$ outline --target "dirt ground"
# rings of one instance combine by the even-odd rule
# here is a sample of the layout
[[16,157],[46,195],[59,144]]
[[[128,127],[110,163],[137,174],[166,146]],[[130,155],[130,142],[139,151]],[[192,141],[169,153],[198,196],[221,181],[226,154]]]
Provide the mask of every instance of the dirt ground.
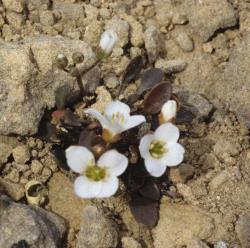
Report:
[[[7,194],[11,199],[8,208],[0,200],[0,247],[47,247],[108,248],[112,247],[135,248],[204,248],[208,247],[221,248],[250,248],[250,152],[249,139],[250,117],[250,0],[129,0],[125,1],[97,0],[84,1],[76,0],[0,0],[0,185],[3,189],[2,195]],[[84,54],[83,68],[87,68],[96,62],[95,53],[102,31],[111,28],[117,32],[119,40],[109,59],[96,67],[82,78],[90,86],[92,93],[74,106],[74,112],[82,117],[84,108],[90,106],[102,112],[106,103],[116,96],[119,83],[128,63],[137,56],[142,55],[146,60],[143,70],[154,67],[162,69],[167,77],[173,81],[173,91],[178,95],[181,104],[187,105],[193,117],[176,123],[181,132],[180,143],[186,148],[183,164],[166,170],[169,180],[165,194],[162,190],[158,223],[154,228],[150,229],[136,222],[129,209],[127,197],[122,194],[106,199],[82,200],[75,196],[73,190],[73,173],[62,169],[52,151],[53,144],[40,136],[41,127],[55,107],[55,96],[57,88],[68,83],[72,88],[77,88],[76,79],[65,72],[54,67],[54,59],[59,52],[64,52],[69,58],[73,52],[80,51]],[[20,216],[27,219],[30,211],[25,194],[25,184],[34,179],[43,183],[48,193],[48,200],[40,207],[47,211],[37,213],[41,219],[22,220]],[[140,78],[129,83],[119,99],[127,101],[138,89]],[[21,223],[36,225],[36,229],[26,229]],[[50,212],[57,214],[53,217],[40,217]],[[58,227],[56,235],[48,222]],[[27,216],[22,214],[18,211],[27,211]],[[21,224],[15,226],[13,222]]]

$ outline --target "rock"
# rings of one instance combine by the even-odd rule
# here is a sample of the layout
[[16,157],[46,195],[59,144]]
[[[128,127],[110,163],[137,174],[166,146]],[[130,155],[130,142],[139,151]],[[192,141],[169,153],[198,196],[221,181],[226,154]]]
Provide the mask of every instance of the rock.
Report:
[[194,47],[192,39],[184,32],[181,32],[177,34],[176,39],[176,40],[178,44],[184,52],[189,52],[193,51]]
[[197,207],[189,205],[175,204],[170,203],[166,202],[162,202],[160,208],[160,212],[158,225],[153,229],[154,244],[155,248],[166,248],[164,247],[172,248],[184,246],[188,244],[192,241],[194,237],[201,240],[204,240],[212,235],[214,227],[213,219],[209,216],[202,210]]
[[173,15],[172,22],[174,25],[182,25],[187,23],[188,21],[188,19],[186,15],[180,13],[176,13]]
[[171,60],[163,59],[158,59],[155,64],[155,67],[158,68],[162,69],[166,74],[177,73],[183,71],[187,67],[187,63],[184,60],[180,59]]
[[204,241],[198,240],[193,240],[185,247],[190,248],[208,248],[210,247],[203,242]]
[[76,84],[75,79],[71,77],[66,73],[62,71],[52,67],[55,58],[57,54],[62,52],[71,59],[72,52],[81,51],[84,55],[85,59],[83,63],[78,66],[83,67],[90,67],[95,61],[95,56],[92,50],[87,44],[82,41],[66,39],[58,36],[54,37],[41,36],[33,38],[17,43],[1,43],[0,48],[0,134],[15,134],[24,135],[36,133],[40,121],[46,107],[50,109],[55,106],[55,92],[58,87],[68,84],[72,87]]
[[223,241],[221,241],[217,242],[214,246],[214,248],[227,248],[227,244]]
[[77,241],[76,248],[115,248],[118,243],[118,234],[113,222],[104,215],[103,211],[93,206],[89,206],[84,209],[82,223],[81,228],[77,236]]
[[147,28],[144,33],[144,38],[145,46],[148,56],[150,64],[151,63],[155,62],[158,56],[160,47],[160,42],[159,33],[157,28],[153,26],[151,26]]
[[174,183],[185,183],[192,178],[195,173],[195,170],[193,166],[189,164],[185,164],[183,163],[177,167],[172,167],[170,168],[170,172],[169,176],[171,181]]
[[110,89],[116,88],[119,84],[119,80],[116,76],[115,74],[109,74],[105,77],[104,78],[104,84]]
[[250,214],[248,213],[249,214],[241,215],[239,218],[236,224],[236,226],[235,228],[238,238],[240,241],[242,247],[249,247],[250,241]]
[[31,171],[35,174],[39,174],[41,173],[44,166],[40,161],[36,160],[32,160],[31,167],[30,166]]
[[213,108],[213,106],[206,98],[199,94],[195,92],[183,91],[179,90],[178,88],[174,88],[174,92],[176,93],[180,100],[190,112],[192,112],[196,117],[200,118],[204,118],[208,117],[211,112]]
[[214,176],[209,184],[209,191],[214,192],[215,192],[219,189],[221,185],[224,185],[226,181],[230,180],[231,176],[229,172],[226,170],[224,170],[220,172],[215,176]]
[[9,24],[10,25],[15,29],[19,31],[21,31],[22,27],[25,22],[24,16],[21,14],[10,11],[7,11],[6,16],[7,20]]
[[136,240],[131,237],[123,237],[121,241],[122,241],[122,248],[142,248],[141,244],[136,241]]
[[143,27],[141,23],[137,21],[134,17],[127,15],[123,15],[122,17],[129,23],[130,27],[130,38],[131,44],[135,47],[140,47],[144,42],[143,31]]
[[7,179],[4,179],[0,177],[0,184],[4,189],[6,193],[7,194],[16,201],[18,201],[24,197],[24,193],[25,191],[23,186],[19,184],[15,183],[12,182]]
[[21,13],[23,11],[24,7],[24,1],[22,0],[4,0],[2,1],[4,6],[7,10],[13,11],[19,13]]
[[237,24],[237,18],[236,13],[232,5],[226,0],[222,0],[218,2],[217,0],[205,0],[199,1],[193,0],[184,1],[184,5],[183,7],[185,12],[188,18],[190,24],[195,32],[199,34],[204,42],[206,41],[219,29],[231,27]]
[[49,194],[49,205],[52,211],[57,214],[68,220],[70,228],[80,229],[80,224],[81,218],[80,218],[84,209],[88,204],[88,200],[83,200],[76,196],[73,189],[73,184],[70,180],[64,173],[58,172],[53,175],[48,184]]
[[12,152],[12,146],[4,143],[0,143],[0,170],[2,166],[2,165],[7,162],[8,159]]
[[16,163],[23,164],[30,160],[31,155],[30,154],[28,147],[25,145],[18,145],[18,146],[14,148],[12,152],[14,159]]
[[93,47],[97,47],[99,44],[100,39],[102,32],[102,23],[99,21],[93,21],[86,27],[84,35],[84,41],[88,43],[89,45]]
[[40,11],[39,14],[40,19],[40,23],[45,26],[53,26],[55,23],[55,18],[53,12],[49,10],[43,10],[45,11]]
[[250,33],[248,33],[243,39],[239,45],[235,47],[230,56],[229,62],[225,66],[223,70],[223,68],[214,74],[214,78],[213,79],[215,83],[213,86],[213,91],[218,98],[223,102],[229,104],[230,110],[234,111],[241,122],[243,124],[248,128],[250,128],[250,86],[249,82],[250,72],[250,49],[249,45],[250,41]]
[[128,43],[129,30],[129,26],[128,22],[121,19],[117,17],[115,17],[108,21],[105,26],[105,30],[109,29],[113,29],[117,34],[118,38],[117,47],[122,47]]
[[62,243],[62,238],[64,237],[66,230],[66,226],[64,220],[58,216],[43,209],[38,207],[29,206],[22,204],[18,204],[13,202],[5,196],[3,194],[0,198],[0,206],[4,206],[3,210],[0,209],[0,230],[1,234],[0,239],[0,248],[10,248],[15,244],[22,240],[26,241],[30,248],[49,248],[47,247],[54,248],[61,247]]

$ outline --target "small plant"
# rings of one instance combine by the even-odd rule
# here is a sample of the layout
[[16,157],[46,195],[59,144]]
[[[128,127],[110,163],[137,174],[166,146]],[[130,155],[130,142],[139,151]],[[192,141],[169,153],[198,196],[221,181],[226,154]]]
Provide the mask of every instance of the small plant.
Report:
[[[128,195],[130,208],[136,220],[152,228],[157,222],[160,195],[164,193],[168,183],[166,172],[167,167],[179,165],[183,160],[184,154],[184,148],[178,141],[180,134],[178,127],[172,124],[181,120],[182,115],[178,115],[179,111],[185,113],[181,107],[178,98],[172,92],[172,83],[170,79],[165,79],[165,75],[160,69],[152,68],[146,70],[141,74],[142,69],[146,66],[145,58],[138,56],[129,63],[121,79],[120,84],[116,90],[116,95],[118,99],[128,84],[137,78],[141,77],[141,83],[136,94],[132,95],[125,103],[115,99],[105,107],[104,115],[96,110],[88,107],[83,110],[85,115],[81,118],[72,111],[74,104],[82,101],[83,97],[92,94],[82,82],[82,76],[100,63],[105,61],[109,56],[118,39],[116,33],[110,29],[102,34],[97,54],[97,60],[90,68],[82,70],[76,65],[84,62],[84,56],[80,53],[73,53],[72,58],[73,64],[69,65],[68,60],[62,53],[56,57],[57,67],[67,72],[72,76],[75,77],[79,87],[79,91],[73,91],[67,87],[62,87],[58,89],[56,96],[57,109],[52,113],[52,117],[46,125],[44,135],[54,142],[54,152],[58,159],[63,170],[71,170],[77,174],[74,184],[75,193],[82,198],[103,198],[115,195],[119,188],[119,177],[124,187],[121,193]],[[85,98],[86,107],[92,102]]]

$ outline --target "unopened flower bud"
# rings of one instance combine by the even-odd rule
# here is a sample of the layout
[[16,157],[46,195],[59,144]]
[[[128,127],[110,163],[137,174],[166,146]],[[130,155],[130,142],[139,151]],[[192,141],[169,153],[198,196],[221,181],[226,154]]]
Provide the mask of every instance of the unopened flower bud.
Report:
[[59,69],[64,69],[66,68],[68,64],[68,60],[66,56],[63,54],[61,53],[57,55],[56,60],[56,64]]
[[159,115],[159,120],[160,124],[161,124],[173,121],[175,119],[177,112],[177,105],[176,101],[172,100],[168,100],[163,106],[161,110],[160,117]]
[[114,30],[109,29],[111,30],[107,30],[102,34],[99,46],[100,46],[101,50],[107,55],[111,53],[114,47],[118,40],[118,37]]
[[75,64],[82,63],[84,60],[84,55],[80,52],[74,52],[72,55],[72,59]]

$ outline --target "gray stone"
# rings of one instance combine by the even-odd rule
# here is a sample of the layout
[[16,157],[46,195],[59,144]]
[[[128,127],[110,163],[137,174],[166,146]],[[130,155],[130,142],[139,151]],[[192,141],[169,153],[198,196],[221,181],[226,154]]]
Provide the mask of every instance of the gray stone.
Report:
[[189,52],[193,51],[194,47],[192,39],[184,32],[179,32],[176,37],[176,40],[178,44],[184,52]]
[[248,213],[249,214],[241,215],[239,218],[236,224],[236,232],[239,239],[242,247],[249,247],[250,241],[250,214]]
[[206,118],[211,112],[213,108],[213,106],[206,98],[199,94],[195,92],[183,91],[179,91],[174,88],[174,91],[178,96],[180,100],[180,102],[184,103],[184,104],[188,110],[192,112],[196,117],[201,118]]
[[182,72],[187,67],[187,63],[184,60],[180,59],[170,60],[164,59],[160,59],[156,61],[155,66],[156,68],[160,68],[161,69],[167,74]]
[[236,13],[232,5],[226,0],[204,0],[200,1],[194,0],[188,0],[184,2],[184,10],[186,13],[190,24],[196,33],[200,35],[203,41],[207,41],[215,32],[217,30],[221,28],[225,28],[234,26],[237,22],[237,18]]
[[18,204],[13,202],[5,196],[3,194],[0,198],[0,248],[9,248],[18,243],[19,241],[24,240],[26,241],[30,248],[53,248],[62,247],[62,239],[65,235],[66,229],[65,221],[60,217],[39,207],[28,206],[23,204]]
[[72,53],[76,51],[81,51],[84,55],[85,59],[83,63],[78,66],[83,67],[90,67],[95,61],[95,55],[90,47],[84,41],[71,40],[57,36],[57,37],[40,36],[40,37],[30,39],[15,43],[2,43],[0,46],[0,134],[9,134],[13,133],[23,135],[36,133],[40,121],[46,107],[50,109],[55,106],[55,92],[58,87],[67,84],[72,87],[76,86],[75,78],[73,78],[66,73],[54,67],[53,65],[56,55],[63,52],[69,58],[71,58]]
[[146,48],[149,60],[150,64],[151,63],[155,62],[158,56],[160,47],[160,42],[159,33],[157,28],[153,26],[151,26],[145,30],[144,35],[145,48]]
[[104,215],[103,211],[93,206],[89,206],[84,208],[81,228],[77,236],[77,241],[76,248],[115,248],[118,243],[118,234],[113,222]]

